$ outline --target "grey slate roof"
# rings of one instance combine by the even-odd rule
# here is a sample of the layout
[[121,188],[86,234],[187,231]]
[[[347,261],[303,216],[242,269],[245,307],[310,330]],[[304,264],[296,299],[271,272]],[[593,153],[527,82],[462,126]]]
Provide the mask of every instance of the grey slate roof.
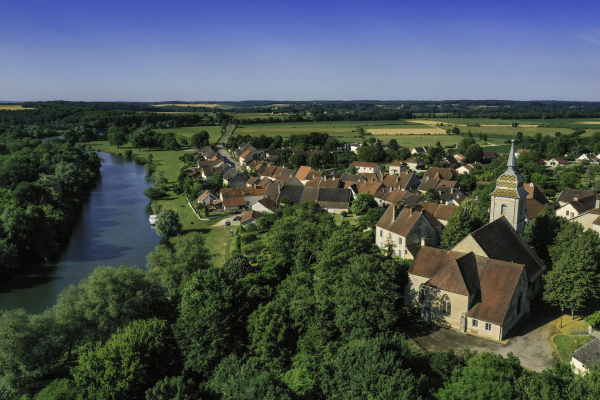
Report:
[[572,353],[571,356],[575,359],[579,361],[586,366],[596,363],[600,362],[600,338],[596,338],[589,342]]
[[281,190],[279,196],[277,200],[277,204],[280,205],[281,199],[285,197],[294,202],[294,204],[300,204],[301,200],[302,193],[304,189],[304,186],[289,185],[285,185]]

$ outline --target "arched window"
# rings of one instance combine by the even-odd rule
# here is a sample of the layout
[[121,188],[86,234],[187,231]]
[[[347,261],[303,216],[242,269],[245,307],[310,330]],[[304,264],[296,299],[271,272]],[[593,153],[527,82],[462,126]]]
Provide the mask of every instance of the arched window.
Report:
[[421,284],[420,286],[419,293],[419,299],[420,301],[424,301],[426,296],[426,289],[425,284]]
[[504,215],[505,215],[507,210],[507,206],[506,204],[502,204],[501,207],[501,214]]
[[446,294],[442,299],[442,313],[445,315],[451,315],[451,302],[448,296]]

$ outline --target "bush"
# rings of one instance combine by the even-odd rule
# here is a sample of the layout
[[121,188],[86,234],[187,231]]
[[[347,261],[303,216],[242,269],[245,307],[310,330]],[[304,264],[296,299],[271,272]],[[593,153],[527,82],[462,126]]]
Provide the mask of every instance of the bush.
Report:
[[241,236],[241,243],[245,245],[253,242],[257,240],[257,235],[254,233],[247,233]]
[[545,190],[545,193],[546,197],[554,197],[556,195],[556,191],[553,189],[549,189]]
[[258,227],[257,227],[256,223],[251,223],[246,227],[246,231],[249,232],[254,232],[258,231]]
[[131,149],[127,149],[129,150],[125,150],[124,154],[125,158],[130,159],[134,158],[133,157],[133,150]]
[[341,214],[341,216],[345,218],[346,216],[347,218],[348,213],[346,211],[342,211]]

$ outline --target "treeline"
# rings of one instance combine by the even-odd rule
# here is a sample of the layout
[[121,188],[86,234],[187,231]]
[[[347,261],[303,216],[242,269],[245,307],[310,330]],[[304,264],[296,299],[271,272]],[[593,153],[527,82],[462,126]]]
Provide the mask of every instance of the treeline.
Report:
[[54,139],[43,143],[39,140],[17,136],[10,131],[0,134],[0,275],[7,277],[50,260],[57,256],[60,248],[69,238],[73,223],[81,204],[99,177],[101,162],[97,154],[92,152],[87,152],[60,139]]
[[[558,364],[540,374],[523,368],[517,357],[472,352],[465,348],[460,355],[450,351],[428,356],[409,343],[406,334],[426,334],[428,327],[409,309],[403,307],[403,291],[409,262],[395,258],[375,246],[372,233],[346,223],[336,225],[332,216],[309,202],[298,205],[289,205],[259,220],[253,234],[254,248],[265,248],[252,263],[237,250],[221,269],[213,267],[201,232],[172,237],[148,255],[148,272],[132,267],[100,267],[78,285],[64,290],[54,307],[41,315],[28,315],[21,309],[0,313],[0,394],[7,399],[238,399],[342,399],[355,398],[392,399],[538,399],[543,392],[545,399],[588,399],[599,394],[600,369],[593,366],[587,376],[574,375],[569,365]],[[236,238],[235,248],[239,250],[242,240]]]

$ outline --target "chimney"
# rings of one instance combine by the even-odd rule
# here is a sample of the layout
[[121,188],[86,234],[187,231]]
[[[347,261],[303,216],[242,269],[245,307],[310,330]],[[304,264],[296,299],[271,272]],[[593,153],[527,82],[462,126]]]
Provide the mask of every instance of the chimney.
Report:
[[530,184],[530,187],[534,187],[534,183],[532,181]]
[[573,197],[573,201],[579,201],[579,197],[580,196],[576,195]]
[[414,207],[412,206],[410,206],[410,216],[414,215],[413,214]]
[[596,197],[595,208],[600,208],[600,195],[597,195]]
[[424,247],[425,247],[425,238],[421,238],[421,246]]
[[395,220],[396,213],[397,207],[397,205],[396,204],[392,204],[392,222],[396,221]]

